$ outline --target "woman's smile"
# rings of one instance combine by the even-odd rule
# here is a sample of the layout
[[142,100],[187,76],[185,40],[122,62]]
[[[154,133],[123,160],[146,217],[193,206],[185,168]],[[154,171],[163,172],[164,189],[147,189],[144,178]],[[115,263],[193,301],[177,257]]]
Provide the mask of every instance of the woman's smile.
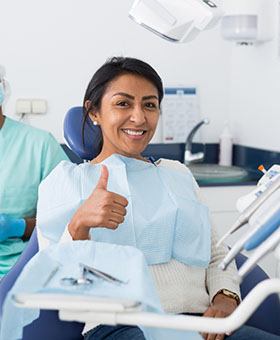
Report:
[[133,140],[139,140],[143,139],[144,135],[147,131],[148,130],[136,129],[132,129],[128,128],[130,129],[121,129],[121,131],[123,131],[126,135],[129,138]]

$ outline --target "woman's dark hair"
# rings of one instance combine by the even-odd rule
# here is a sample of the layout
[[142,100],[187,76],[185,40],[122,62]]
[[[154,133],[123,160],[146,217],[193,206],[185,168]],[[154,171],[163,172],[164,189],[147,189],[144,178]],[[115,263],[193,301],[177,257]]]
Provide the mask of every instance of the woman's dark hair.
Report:
[[[83,112],[84,116],[82,136],[84,142],[84,129],[85,123],[88,118],[89,112],[93,110],[99,110],[101,106],[101,101],[104,94],[108,86],[112,80],[121,75],[126,74],[132,74],[140,76],[148,80],[157,88],[159,100],[159,105],[163,97],[163,86],[162,81],[160,77],[154,69],[148,64],[138,59],[125,57],[112,57],[105,62],[95,73],[90,81],[85,94],[83,102]],[[103,144],[102,135],[101,133],[101,139],[98,148],[100,153]],[[87,109],[84,104],[88,101],[90,101],[90,105]]]

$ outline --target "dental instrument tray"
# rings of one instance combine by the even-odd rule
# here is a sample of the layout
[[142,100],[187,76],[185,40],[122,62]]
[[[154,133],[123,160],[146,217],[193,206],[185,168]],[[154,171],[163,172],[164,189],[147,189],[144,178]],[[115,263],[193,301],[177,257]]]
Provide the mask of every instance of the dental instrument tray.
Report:
[[58,293],[22,293],[13,295],[12,299],[17,307],[26,308],[55,309],[79,310],[82,311],[88,310],[102,312],[117,312],[142,311],[142,305],[140,302],[132,300],[119,298],[111,298],[95,296],[75,295],[70,295]]

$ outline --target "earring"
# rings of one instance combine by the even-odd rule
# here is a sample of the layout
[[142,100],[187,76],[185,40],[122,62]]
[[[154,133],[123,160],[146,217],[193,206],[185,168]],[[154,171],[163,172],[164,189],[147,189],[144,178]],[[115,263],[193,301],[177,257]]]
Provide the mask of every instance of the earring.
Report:
[[98,124],[98,122],[97,121],[93,121],[93,125],[97,126]]

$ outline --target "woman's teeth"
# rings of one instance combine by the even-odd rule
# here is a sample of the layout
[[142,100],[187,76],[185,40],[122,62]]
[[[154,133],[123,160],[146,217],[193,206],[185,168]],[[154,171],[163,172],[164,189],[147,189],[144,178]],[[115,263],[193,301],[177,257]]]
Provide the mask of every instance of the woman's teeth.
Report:
[[124,129],[123,131],[129,135],[140,136],[138,135],[143,135],[145,131],[144,130],[140,130],[136,131],[134,130]]

